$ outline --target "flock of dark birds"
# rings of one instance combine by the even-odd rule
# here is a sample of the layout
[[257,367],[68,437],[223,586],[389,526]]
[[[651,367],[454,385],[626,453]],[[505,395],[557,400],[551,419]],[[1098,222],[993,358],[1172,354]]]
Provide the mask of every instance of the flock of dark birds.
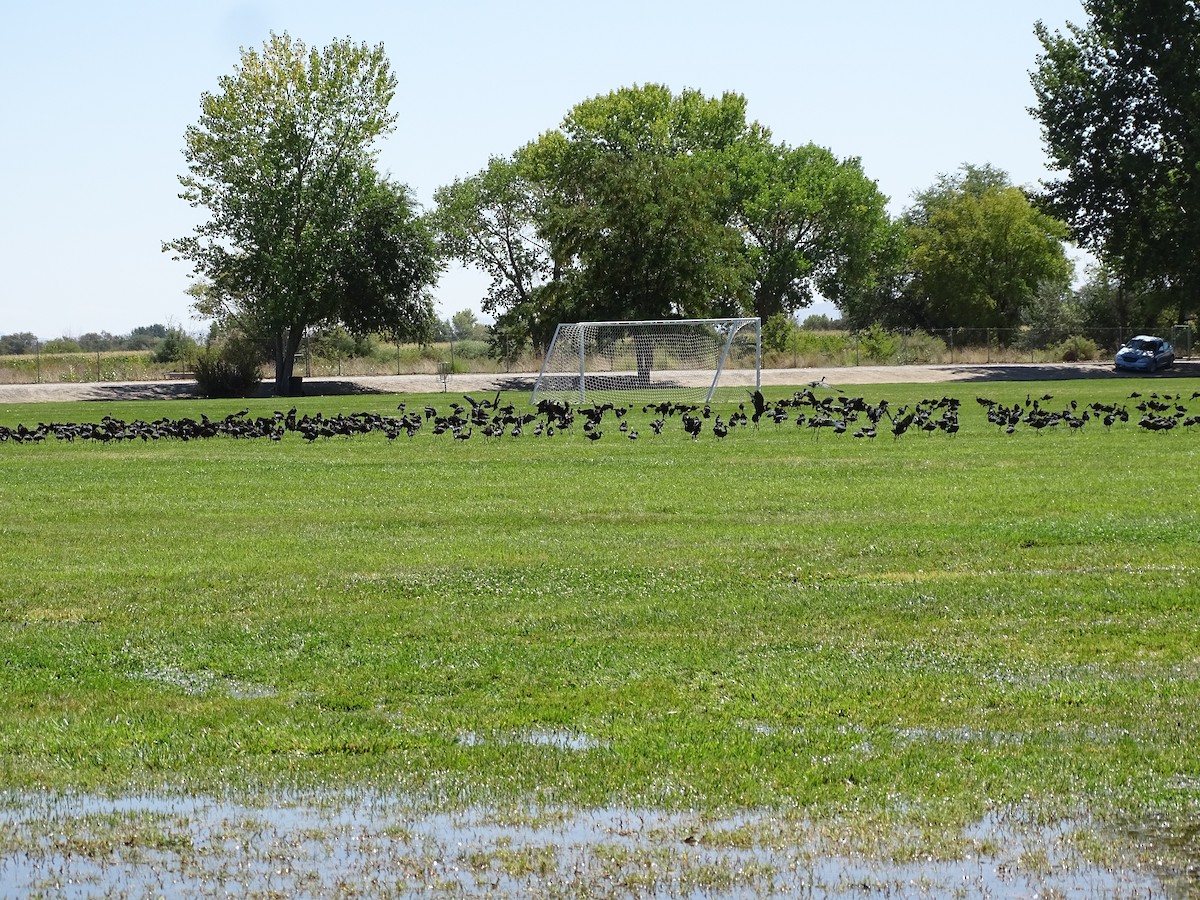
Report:
[[[282,439],[291,432],[309,441],[382,432],[388,440],[415,437],[422,429],[463,442],[477,436],[486,440],[531,436],[546,439],[577,429],[593,443],[613,433],[631,441],[641,436],[628,422],[629,408],[609,403],[576,405],[557,399],[541,399],[534,412],[520,410],[496,398],[479,400],[467,395],[443,412],[432,406],[410,411],[402,402],[396,416],[373,413],[298,415],[297,409],[251,418],[247,408],[217,420],[210,417],[124,421],[106,415],[97,423],[39,423],[35,428],[0,426],[0,443],[40,443],[49,439],[108,443],[128,441],[193,440],[216,437]],[[804,429],[817,439],[823,431],[869,440],[886,433],[897,439],[911,432],[958,434],[960,400],[946,396],[892,408],[886,399],[872,405],[861,397],[850,397],[821,379],[783,399],[768,401],[759,389],[749,393],[749,402],[742,402],[724,418],[707,404],[665,402],[640,407],[652,435],[661,436],[675,418],[690,439],[700,440],[706,431],[719,441],[737,429],[789,426]],[[1061,409],[1054,407],[1049,393],[1007,406],[983,397],[976,398],[990,424],[1009,435],[1024,427],[1038,433],[1059,428],[1075,432],[1096,421],[1106,429],[1132,421],[1149,432],[1165,432],[1200,425],[1200,415],[1189,415],[1181,395],[1153,392],[1144,398],[1134,391],[1124,404],[1070,402]],[[1200,398],[1198,390],[1188,400]]]

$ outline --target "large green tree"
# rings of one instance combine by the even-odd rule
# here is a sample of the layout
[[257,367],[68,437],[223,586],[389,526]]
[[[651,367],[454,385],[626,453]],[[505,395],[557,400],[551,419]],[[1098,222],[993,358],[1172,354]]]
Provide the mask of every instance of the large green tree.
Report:
[[755,314],[765,320],[780,312],[790,315],[811,304],[818,295],[841,306],[856,294],[870,290],[898,263],[893,223],[886,211],[887,198],[863,172],[857,159],[838,160],[830,150],[811,144],[795,148],[773,143],[762,133],[742,142],[734,158],[737,217],[754,270],[752,287]]
[[715,100],[689,89],[676,96],[662,84],[623,89],[579,103],[566,117],[561,130],[547,134],[521,152],[526,165],[546,191],[547,209],[540,228],[562,273],[556,301],[580,319],[640,319],[714,316],[742,311],[748,300],[748,272],[739,234],[731,221],[732,199],[727,152],[747,133],[744,98],[731,93]]
[[1076,240],[1099,256],[1107,268],[1133,289],[1138,285],[1171,295],[1182,318],[1200,307],[1200,112],[1200,10],[1194,0],[1083,0],[1087,25],[1068,25],[1064,34],[1037,23],[1036,34],[1043,48],[1031,77],[1038,101],[1031,111],[1041,124],[1045,146],[1059,176],[1046,182],[1043,203],[1068,223]]
[[921,323],[927,327],[989,327],[1012,328],[1021,324],[1024,312],[1046,286],[1066,291],[1073,271],[1063,243],[1067,236],[1066,224],[1035,208],[1023,191],[1009,183],[1007,174],[990,166],[974,167],[967,164],[959,175],[941,176],[931,188],[917,195],[915,204],[905,215],[909,233],[911,282],[906,287],[908,301],[921,310]]
[[487,272],[493,278],[483,309],[496,315],[499,330],[544,342],[559,322],[586,319],[643,319],[794,312],[820,295],[840,303],[876,287],[902,256],[897,226],[885,213],[886,200],[855,159],[840,161],[829,151],[812,145],[796,148],[773,143],[769,130],[746,119],[746,99],[732,92],[713,99],[691,89],[676,94],[661,84],[628,87],[584,101],[571,109],[559,126],[506,158],[492,160],[485,171],[438,190],[432,217],[444,253]]
[[538,232],[545,217],[544,191],[527,176],[519,156],[492,158],[482,172],[438,188],[434,193],[435,209],[427,216],[443,257],[482,269],[492,280],[481,302],[482,311],[497,317],[497,327],[519,339],[544,331],[534,310],[543,304],[537,299],[558,274],[548,241]]
[[392,130],[397,117],[388,110],[397,85],[382,47],[337,40],[320,50],[284,35],[271,35],[261,50],[244,50],[234,73],[220,78],[220,92],[202,95],[200,121],[186,130],[185,151],[188,173],[180,178],[186,201],[209,212],[192,234],[163,245],[188,261],[207,282],[203,314],[235,320],[243,331],[268,341],[275,359],[277,392],[287,393],[295,354],[308,328],[342,322],[352,329],[419,334],[434,320],[428,290],[439,273],[432,242],[405,188],[386,179],[376,170],[377,140]]

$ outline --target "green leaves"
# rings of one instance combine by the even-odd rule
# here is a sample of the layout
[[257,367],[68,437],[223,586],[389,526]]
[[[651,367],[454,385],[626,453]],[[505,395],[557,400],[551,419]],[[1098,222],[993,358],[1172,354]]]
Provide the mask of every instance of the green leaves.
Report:
[[574,245],[577,264],[567,276],[569,287],[580,305],[596,318],[642,318],[693,317],[736,311],[745,296],[746,281],[738,236],[718,214],[726,191],[721,181],[705,177],[705,171],[691,158],[641,154],[628,158],[599,153],[581,168],[587,173],[576,183],[583,201],[559,207],[550,228],[551,239]]
[[736,151],[734,168],[737,181],[738,217],[755,270],[753,286],[756,314],[765,319],[779,312],[791,313],[810,304],[817,293],[839,304],[849,295],[868,286],[891,265],[882,252],[891,223],[886,210],[887,199],[863,173],[857,159],[838,161],[829,150],[810,144],[798,148],[749,140]]
[[477,265],[491,277],[492,282],[482,304],[483,312],[494,313],[526,303],[538,287],[547,281],[553,268],[549,247],[537,231],[545,214],[541,190],[526,174],[527,165],[518,158],[493,158],[485,169],[476,175],[439,188],[433,196],[437,207],[427,220],[436,233],[441,253],[466,265]]
[[433,221],[443,252],[489,273],[493,280],[483,309],[499,314],[504,326],[547,338],[559,320],[726,316],[753,309],[764,317],[808,305],[817,293],[839,302],[875,283],[895,261],[885,199],[855,160],[838,161],[825,148],[774,145],[766,128],[746,120],[746,98],[732,92],[712,99],[690,88],[676,95],[663,85],[649,84],[616,91],[581,102],[566,115],[560,129],[543,135],[507,159],[493,159],[482,173],[438,190]]
[[1046,183],[1043,203],[1067,221],[1077,241],[1101,255],[1131,287],[1139,284],[1169,292],[1181,320],[1200,306],[1200,267],[1194,249],[1200,239],[1200,179],[1177,175],[1195,172],[1200,164],[1200,99],[1194,87],[1200,67],[1200,16],[1194,4],[1177,0],[1156,4],[1124,0],[1090,0],[1084,4],[1090,22],[1053,33],[1039,22],[1035,32],[1043,48],[1031,78],[1038,102],[1031,111],[1042,125],[1044,144],[1060,176]]
[[413,214],[406,190],[383,179],[375,170],[376,140],[392,130],[397,116],[388,109],[397,85],[382,47],[337,40],[319,50],[283,34],[271,34],[261,50],[245,50],[233,74],[220,78],[221,92],[202,96],[200,121],[185,132],[188,173],[180,179],[185,200],[208,210],[210,219],[196,227],[194,234],[165,244],[209,282],[204,310],[221,312],[273,343],[278,385],[286,385],[295,351],[306,328],[340,320],[353,329],[374,328],[409,337],[423,335],[433,312],[424,291],[436,281],[438,270],[432,242]]
[[967,166],[957,176],[941,176],[929,190],[922,192],[906,216],[911,252],[909,263],[912,279],[907,291],[908,300],[928,327],[956,327],[968,322],[975,327],[1016,327],[1044,285],[1063,293],[1069,285],[1071,267],[1062,245],[1067,235],[1065,224],[1034,207],[1021,190],[1010,185],[1006,173],[989,166]]
[[653,318],[706,316],[736,311],[748,300],[746,271],[738,237],[729,220],[729,174],[719,155],[746,133],[743,98],[730,94],[712,101],[691,90],[676,97],[662,85],[647,85],[618,91],[580,103],[566,116],[561,134],[549,135],[523,151],[546,188],[548,209],[541,229],[552,247],[555,259],[566,261],[562,277],[565,291],[583,318]]

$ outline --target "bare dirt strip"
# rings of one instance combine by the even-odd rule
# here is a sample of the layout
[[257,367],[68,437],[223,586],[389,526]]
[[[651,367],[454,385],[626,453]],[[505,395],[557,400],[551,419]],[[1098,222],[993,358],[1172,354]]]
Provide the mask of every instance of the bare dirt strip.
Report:
[[[819,380],[833,386],[874,384],[1033,381],[1143,377],[1118,372],[1108,363],[1016,364],[968,364],[762,369],[762,386],[799,386]],[[302,392],[307,396],[366,394],[508,391],[531,391],[536,377],[535,373],[451,374],[445,384],[434,374],[305,378]],[[118,382],[25,384],[0,384],[0,405],[19,403],[194,398],[201,396],[195,381]],[[1151,377],[1165,379],[1200,377],[1200,361],[1187,360]],[[755,373],[746,370],[728,371],[722,377],[721,386],[753,386]],[[673,381],[706,383],[711,374],[697,373],[672,373]],[[272,396],[273,382],[265,382],[259,387],[258,396]]]

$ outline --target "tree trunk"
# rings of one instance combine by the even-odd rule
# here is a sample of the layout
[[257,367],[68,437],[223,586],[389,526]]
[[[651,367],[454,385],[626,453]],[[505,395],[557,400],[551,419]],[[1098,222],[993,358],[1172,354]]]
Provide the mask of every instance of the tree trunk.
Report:
[[649,385],[654,358],[653,336],[643,333],[634,333],[634,343],[638,377],[638,384],[643,385]]
[[298,351],[303,334],[303,329],[291,328],[277,333],[274,340],[275,348],[275,396],[290,396],[298,391],[293,392],[292,379],[295,355]]

